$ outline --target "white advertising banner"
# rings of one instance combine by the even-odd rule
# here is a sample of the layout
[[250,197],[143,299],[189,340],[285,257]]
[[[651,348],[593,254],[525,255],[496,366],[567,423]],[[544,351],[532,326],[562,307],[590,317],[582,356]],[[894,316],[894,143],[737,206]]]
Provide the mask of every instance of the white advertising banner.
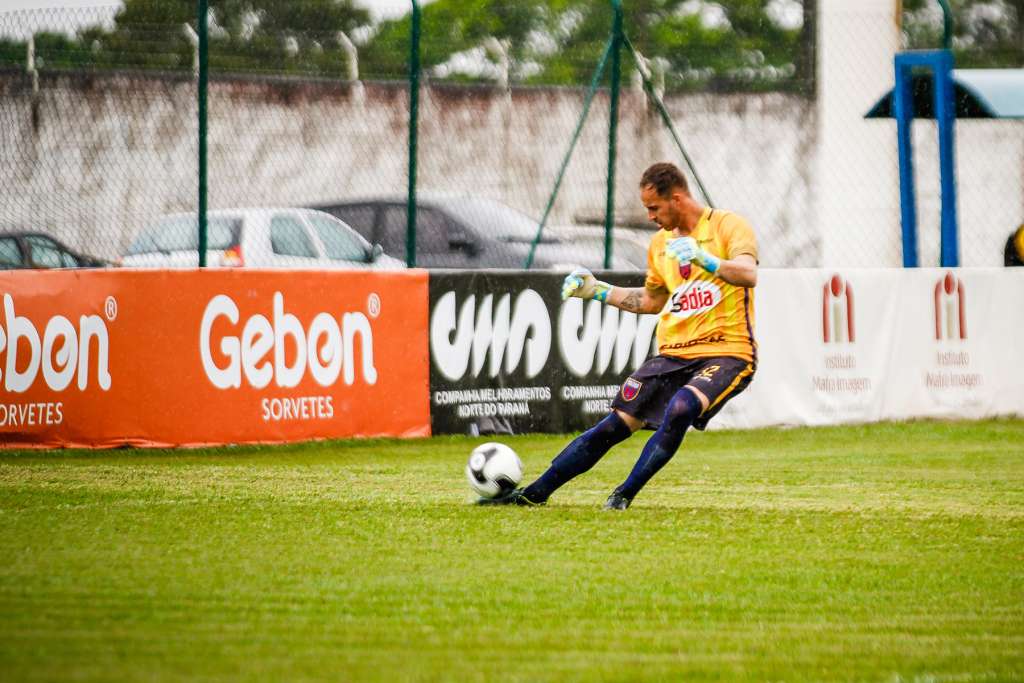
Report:
[[1024,269],[928,269],[819,269],[761,270],[755,293],[758,369],[750,388],[727,405],[711,425],[718,428],[739,428],[775,425],[819,425],[919,418],[975,418],[1024,413]]

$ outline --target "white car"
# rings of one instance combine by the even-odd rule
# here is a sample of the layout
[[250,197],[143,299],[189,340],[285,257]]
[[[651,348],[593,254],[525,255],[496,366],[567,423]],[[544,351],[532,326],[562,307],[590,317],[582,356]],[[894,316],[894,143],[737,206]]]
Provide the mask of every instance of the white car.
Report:
[[[380,245],[372,245],[341,220],[320,211],[295,208],[238,208],[209,211],[207,215],[207,266],[218,267],[324,269],[399,269],[406,267],[404,262],[386,255]],[[131,243],[120,263],[125,267],[186,268],[198,266],[198,224],[196,213],[181,213],[164,216],[145,228]]]

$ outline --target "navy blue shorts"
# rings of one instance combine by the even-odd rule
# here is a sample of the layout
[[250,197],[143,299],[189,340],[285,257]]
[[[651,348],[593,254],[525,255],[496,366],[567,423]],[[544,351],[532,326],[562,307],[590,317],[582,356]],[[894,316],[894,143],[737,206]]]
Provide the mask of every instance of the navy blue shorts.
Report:
[[648,360],[624,381],[612,403],[612,407],[643,421],[648,428],[655,429],[661,424],[665,410],[672,396],[687,384],[700,391],[709,401],[709,407],[693,422],[696,428],[702,430],[727,401],[745,389],[754,375],[756,364],[739,358],[726,356],[694,359],[687,359],[664,356],[657,356]]

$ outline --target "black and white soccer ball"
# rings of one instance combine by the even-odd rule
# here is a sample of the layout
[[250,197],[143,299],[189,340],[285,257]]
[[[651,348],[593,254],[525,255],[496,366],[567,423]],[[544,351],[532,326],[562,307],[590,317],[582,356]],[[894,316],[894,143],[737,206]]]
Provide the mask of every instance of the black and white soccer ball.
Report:
[[514,489],[522,479],[522,462],[513,449],[503,443],[489,442],[478,446],[472,451],[466,466],[466,476],[473,491],[485,498],[492,498],[500,496]]

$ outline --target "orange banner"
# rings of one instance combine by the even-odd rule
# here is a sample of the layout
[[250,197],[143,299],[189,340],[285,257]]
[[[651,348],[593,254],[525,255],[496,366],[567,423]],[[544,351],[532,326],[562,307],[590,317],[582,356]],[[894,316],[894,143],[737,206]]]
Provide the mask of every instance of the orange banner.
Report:
[[275,442],[357,436],[424,436],[430,434],[427,326],[427,271],[367,272],[256,271],[217,269],[200,271],[33,271],[0,273],[0,442],[7,447],[44,446],[192,446],[209,444]]

